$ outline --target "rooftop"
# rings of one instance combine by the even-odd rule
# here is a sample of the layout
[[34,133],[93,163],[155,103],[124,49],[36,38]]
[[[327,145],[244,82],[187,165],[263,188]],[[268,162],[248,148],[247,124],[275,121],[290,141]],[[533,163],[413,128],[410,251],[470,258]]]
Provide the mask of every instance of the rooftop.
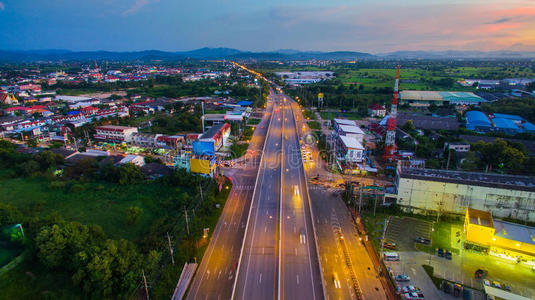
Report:
[[354,137],[350,136],[340,136],[340,138],[342,142],[347,148],[356,149],[364,149],[364,148],[360,142]]
[[535,245],[535,228],[518,224],[506,222],[501,220],[495,220],[494,223],[495,232],[495,236],[496,236],[516,241],[528,244]]
[[467,208],[467,215],[469,218],[470,224],[478,225],[480,226],[491,227],[493,226],[493,222],[492,215],[488,212],[480,210],[473,209],[471,208]]
[[364,134],[363,130],[357,126],[347,125],[340,125],[339,127],[343,132],[350,133]]
[[515,190],[531,191],[535,192],[535,177],[522,176],[516,175],[507,175],[490,173],[468,172],[461,171],[441,170],[418,168],[401,168],[400,177],[441,182],[447,182],[459,184],[482,186]]

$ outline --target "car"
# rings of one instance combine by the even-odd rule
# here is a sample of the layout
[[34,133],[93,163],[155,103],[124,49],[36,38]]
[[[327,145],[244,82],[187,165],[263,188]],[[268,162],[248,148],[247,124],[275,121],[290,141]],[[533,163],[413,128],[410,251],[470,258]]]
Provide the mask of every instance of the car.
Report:
[[483,284],[486,286],[491,286],[491,284],[489,280],[485,279],[484,281],[483,279]]
[[437,253],[438,256],[440,257],[444,257],[444,249],[440,248],[438,248]]
[[333,282],[335,286],[335,288],[339,289],[340,287],[341,289],[341,284],[338,276],[336,272],[334,273],[333,274]]
[[500,289],[502,288],[500,283],[497,281],[493,281],[492,283],[492,287],[498,288]]
[[475,277],[477,278],[481,278],[485,277],[488,273],[488,271],[481,269],[479,269],[475,271]]
[[410,281],[410,277],[404,274],[400,274],[395,277],[396,282],[397,281],[403,282],[407,282]]
[[506,285],[502,288],[505,290],[511,292],[511,287],[507,285]]
[[395,243],[389,242],[385,242],[383,246],[384,248],[392,250],[396,250],[397,246]]
[[415,242],[423,244],[427,244],[427,245],[431,243],[432,242],[428,239],[421,237],[417,237],[415,240]]
[[414,292],[410,292],[408,293],[404,293],[403,296],[404,299],[412,300],[416,300],[425,299],[423,294],[421,293]]
[[452,253],[450,251],[446,250],[445,254],[445,258],[449,260],[452,260]]

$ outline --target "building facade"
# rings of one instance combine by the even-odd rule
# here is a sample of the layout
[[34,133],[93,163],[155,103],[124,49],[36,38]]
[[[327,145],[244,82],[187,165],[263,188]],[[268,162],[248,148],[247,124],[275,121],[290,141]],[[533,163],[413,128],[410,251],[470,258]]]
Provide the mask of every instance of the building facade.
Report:
[[493,216],[501,218],[508,217],[520,220],[535,221],[535,177],[481,173],[413,168],[406,168],[398,167],[396,179],[397,193],[397,203],[405,210],[409,212],[428,214],[464,214],[467,207],[490,212]]
[[120,126],[112,125],[108,125],[104,126],[100,126],[96,128],[96,133],[94,136],[95,139],[111,142],[120,143],[125,142],[129,143],[132,142],[132,138],[133,134],[138,132],[137,128],[133,127]]

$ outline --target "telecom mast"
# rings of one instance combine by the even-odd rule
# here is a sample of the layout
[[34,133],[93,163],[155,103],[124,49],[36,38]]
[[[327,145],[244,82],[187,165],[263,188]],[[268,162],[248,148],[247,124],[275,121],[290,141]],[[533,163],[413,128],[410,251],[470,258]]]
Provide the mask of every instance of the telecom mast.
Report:
[[394,90],[391,109],[387,123],[387,131],[385,141],[384,156],[384,160],[391,161],[395,159],[396,144],[395,143],[396,124],[397,114],[397,107],[399,95],[398,88],[399,90],[399,85],[400,65],[398,65],[397,68]]

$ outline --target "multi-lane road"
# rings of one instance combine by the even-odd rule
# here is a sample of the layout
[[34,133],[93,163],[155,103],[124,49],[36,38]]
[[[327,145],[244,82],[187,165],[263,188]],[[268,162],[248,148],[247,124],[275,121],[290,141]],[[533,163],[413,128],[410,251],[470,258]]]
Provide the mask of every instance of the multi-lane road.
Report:
[[[341,199],[332,196],[330,192],[311,186],[309,195],[306,176],[326,175],[320,164],[310,163],[310,158],[304,165],[301,151],[303,136],[308,130],[297,103],[285,95],[270,91],[266,112],[253,137],[249,149],[253,151],[255,164],[236,169],[224,170],[225,174],[233,179],[234,185],[200,266],[189,290],[188,299],[354,299],[388,299],[377,275],[377,270],[359,239],[351,219]],[[319,154],[313,144],[306,148],[311,152],[315,161],[319,162]]]
[[305,183],[298,138],[291,106],[282,95],[274,95],[274,110],[270,127],[267,134],[266,141],[250,212],[249,220],[244,241],[233,295],[235,299],[323,299],[322,282],[316,254],[314,235],[312,228],[307,190]]

